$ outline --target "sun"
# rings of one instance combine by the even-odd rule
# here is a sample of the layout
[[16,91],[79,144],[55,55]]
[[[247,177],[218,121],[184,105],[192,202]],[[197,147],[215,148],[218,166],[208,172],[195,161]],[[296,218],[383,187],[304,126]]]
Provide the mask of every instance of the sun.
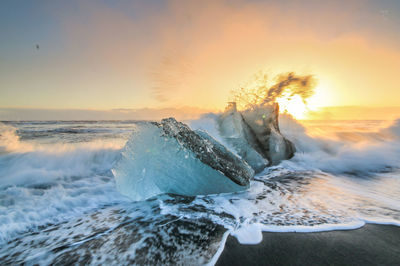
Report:
[[281,114],[282,113],[287,113],[291,115],[296,119],[302,120],[301,119],[306,119],[306,115],[309,110],[309,109],[306,104],[303,100],[299,95],[289,96],[291,95],[283,93],[280,97],[276,99],[276,101],[279,105]]
[[298,94],[293,95],[293,93],[289,90],[285,91],[277,98],[275,100],[279,105],[280,109],[280,113],[286,113],[292,115],[295,119],[300,120],[308,119],[311,113],[319,112],[324,105],[321,105],[322,102],[326,101],[327,98],[331,98],[330,93],[329,86],[320,84],[314,89],[315,93],[311,97],[304,99]]

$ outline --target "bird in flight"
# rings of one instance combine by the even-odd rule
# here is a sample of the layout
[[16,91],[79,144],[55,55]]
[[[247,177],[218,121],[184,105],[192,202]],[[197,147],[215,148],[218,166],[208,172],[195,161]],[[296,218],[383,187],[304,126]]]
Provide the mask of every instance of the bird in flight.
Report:
[[37,46],[35,46],[38,51],[39,49],[40,48],[38,44],[35,45]]

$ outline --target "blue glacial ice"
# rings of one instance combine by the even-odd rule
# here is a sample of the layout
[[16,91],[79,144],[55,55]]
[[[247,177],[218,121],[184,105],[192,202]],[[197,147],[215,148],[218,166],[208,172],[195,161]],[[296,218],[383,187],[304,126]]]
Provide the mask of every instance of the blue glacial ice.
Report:
[[118,191],[134,200],[143,200],[162,193],[170,193],[190,196],[240,191],[248,188],[250,179],[255,175],[253,169],[243,160],[231,152],[204,131],[193,131],[186,125],[171,118],[163,120],[159,123],[144,123],[140,124],[122,151],[120,159],[113,170]]

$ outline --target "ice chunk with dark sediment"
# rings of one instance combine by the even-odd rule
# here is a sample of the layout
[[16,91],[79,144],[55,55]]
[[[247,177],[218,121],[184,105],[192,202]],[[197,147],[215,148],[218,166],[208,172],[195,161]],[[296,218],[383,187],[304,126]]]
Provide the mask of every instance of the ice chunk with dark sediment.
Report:
[[162,193],[171,193],[191,196],[239,191],[247,188],[250,180],[254,175],[253,169],[243,160],[228,150],[204,131],[193,131],[186,125],[171,118],[164,119],[159,123],[144,123],[140,124],[122,151],[121,157],[113,170],[118,190],[134,200],[143,200]]
[[231,103],[219,119],[219,130],[221,134],[235,149],[239,155],[251,165],[256,172],[260,171],[268,165],[274,165],[278,164],[283,160],[289,159],[294,156],[295,146],[280,133],[278,120],[279,112],[279,108],[278,104],[274,104],[255,106],[253,108],[238,112],[235,103]]

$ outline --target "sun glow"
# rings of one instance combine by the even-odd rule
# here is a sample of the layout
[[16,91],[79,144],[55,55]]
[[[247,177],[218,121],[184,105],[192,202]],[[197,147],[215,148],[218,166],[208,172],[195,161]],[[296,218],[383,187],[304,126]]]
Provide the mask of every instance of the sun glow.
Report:
[[307,114],[309,110],[309,108],[303,100],[299,95],[290,96],[289,94],[283,93],[281,97],[277,98],[276,101],[279,105],[281,114],[282,113],[287,113],[293,116],[294,118],[299,119],[305,119]]
[[[281,96],[276,99],[276,101],[280,107],[280,113],[286,113],[292,115],[296,119],[300,120],[304,119],[308,119],[320,111],[322,107],[326,105],[327,102],[329,106],[329,99],[333,99],[334,97],[332,94],[331,86],[324,80],[318,77],[318,85],[314,90],[315,93],[310,97],[304,100],[300,95],[291,95],[290,90],[283,92]],[[324,102],[326,104],[320,104]]]

